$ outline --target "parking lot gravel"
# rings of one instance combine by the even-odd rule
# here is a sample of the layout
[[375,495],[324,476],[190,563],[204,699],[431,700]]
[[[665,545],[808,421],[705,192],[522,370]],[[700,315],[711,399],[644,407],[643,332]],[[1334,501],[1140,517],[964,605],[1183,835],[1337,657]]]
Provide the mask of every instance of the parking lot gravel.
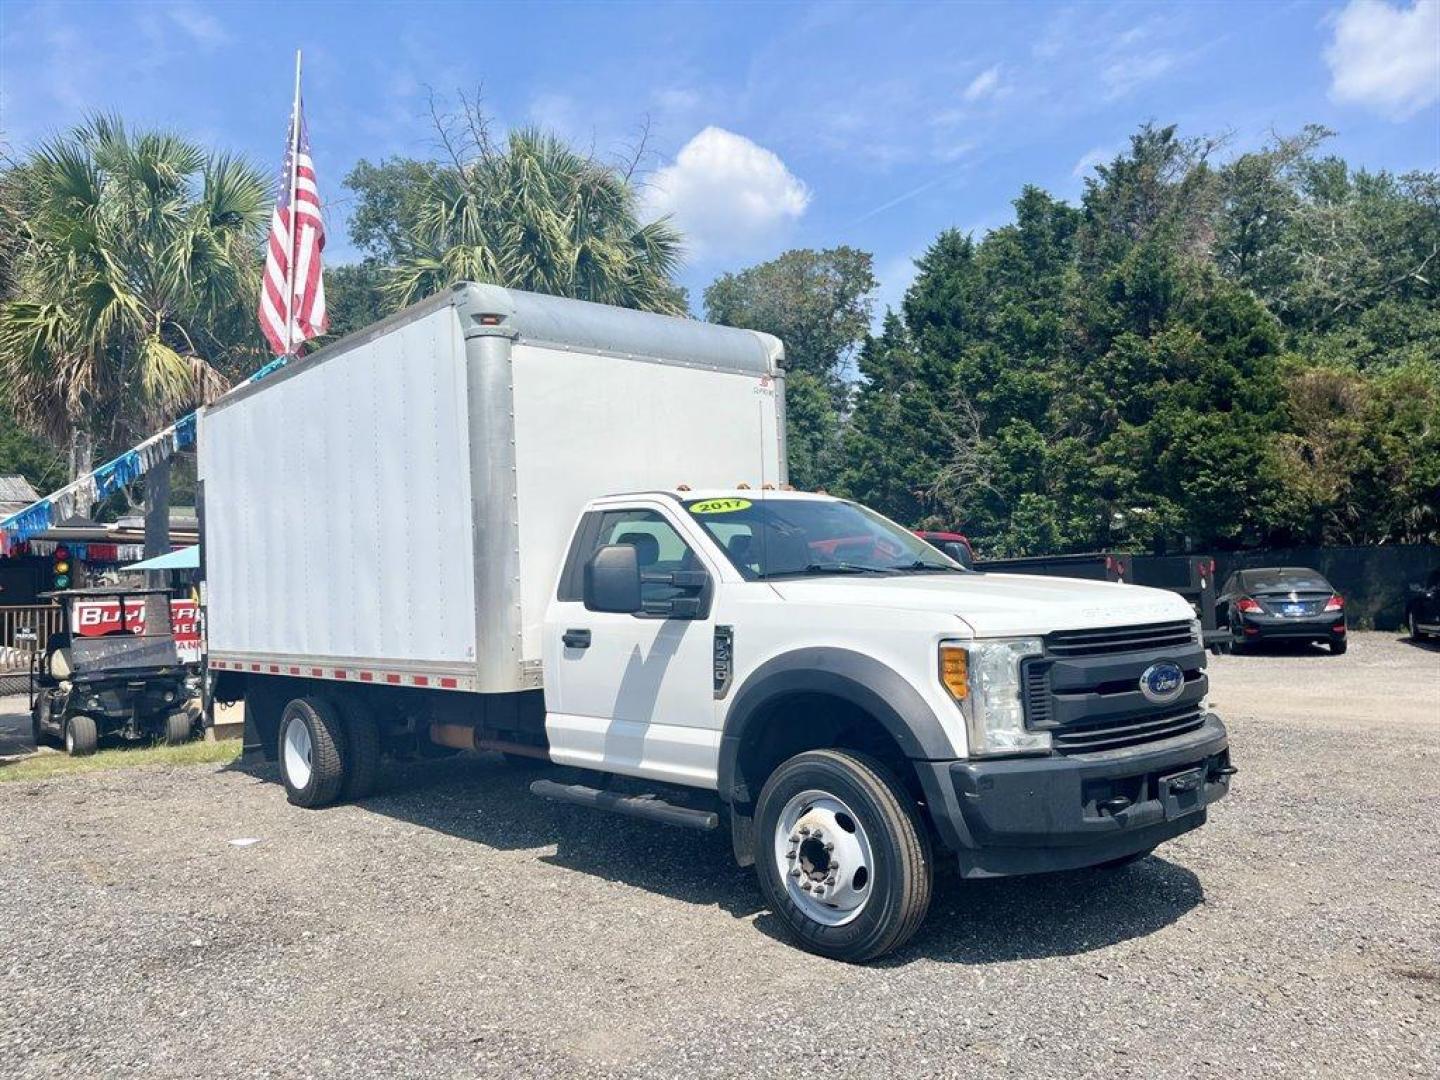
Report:
[[1238,778],[1207,824],[1130,868],[976,883],[942,882],[925,928],[903,951],[865,968],[814,958],[786,945],[749,872],[734,868],[725,836],[685,832],[542,802],[527,794],[529,775],[488,754],[398,771],[366,802],[309,813],[289,806],[269,767],[127,768],[36,782],[0,783],[0,1075],[29,1077],[786,1076],[1433,1077],[1440,1075],[1440,652],[1378,633],[1356,634],[1345,657],[1304,649],[1215,659],[1212,700],[1230,725]]

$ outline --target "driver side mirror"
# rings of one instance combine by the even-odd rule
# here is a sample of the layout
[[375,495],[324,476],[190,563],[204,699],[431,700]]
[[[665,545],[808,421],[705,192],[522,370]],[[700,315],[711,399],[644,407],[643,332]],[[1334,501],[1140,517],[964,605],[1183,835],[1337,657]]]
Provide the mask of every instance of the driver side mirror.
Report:
[[636,548],[630,544],[613,544],[601,547],[585,566],[583,580],[583,603],[587,610],[600,612],[634,614],[642,610],[641,579]]

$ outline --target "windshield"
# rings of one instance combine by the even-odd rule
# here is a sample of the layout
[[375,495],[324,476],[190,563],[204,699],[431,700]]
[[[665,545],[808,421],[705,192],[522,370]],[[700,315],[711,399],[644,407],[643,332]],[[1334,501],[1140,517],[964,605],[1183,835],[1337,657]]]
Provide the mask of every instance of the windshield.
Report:
[[143,596],[72,598],[70,614],[72,660],[77,671],[83,673],[176,665],[177,657],[172,630],[170,601],[164,594],[148,594]]
[[753,580],[805,574],[965,572],[962,568],[916,536],[866,508],[846,501],[770,497],[753,499],[735,498],[692,500],[683,504],[746,578]]

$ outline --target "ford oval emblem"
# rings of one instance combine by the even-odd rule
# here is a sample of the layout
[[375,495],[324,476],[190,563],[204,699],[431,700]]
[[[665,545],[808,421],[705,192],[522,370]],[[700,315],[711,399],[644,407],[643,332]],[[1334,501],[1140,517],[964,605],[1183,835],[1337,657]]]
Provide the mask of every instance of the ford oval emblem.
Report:
[[1184,689],[1185,679],[1183,670],[1173,661],[1162,661],[1149,666],[1141,675],[1138,683],[1141,693],[1148,701],[1158,704],[1165,704],[1173,701],[1180,696]]

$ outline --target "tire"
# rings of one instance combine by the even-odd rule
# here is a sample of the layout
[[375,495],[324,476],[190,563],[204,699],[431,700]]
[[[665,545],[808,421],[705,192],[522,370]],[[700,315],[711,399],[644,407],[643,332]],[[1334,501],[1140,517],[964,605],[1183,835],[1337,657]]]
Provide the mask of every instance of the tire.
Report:
[[308,808],[319,808],[334,802],[340,793],[344,779],[344,738],[338,718],[329,703],[319,697],[303,697],[291,701],[285,706],[279,727],[277,744],[281,775],[291,804]]
[[[768,778],[756,803],[754,853],[756,870],[767,901],[801,948],[833,959],[856,963],[874,959],[904,944],[922,924],[931,900],[934,871],[929,838],[915,803],[892,772],[873,757],[849,751],[819,750],[800,754],[782,763]],[[822,893],[818,899],[802,887],[813,882]]]
[[351,700],[344,707],[345,768],[340,797],[347,801],[362,799],[373,792],[379,772],[380,750],[380,736],[377,722],[368,706],[363,702]]
[[1419,629],[1415,615],[1412,610],[1407,617],[1409,635],[1412,641],[1419,642],[1427,640],[1429,636],[1428,633]]
[[55,737],[47,733],[41,725],[41,709],[48,709],[48,698],[42,693],[36,700],[35,704],[31,711],[31,722],[32,738],[36,747],[54,747],[58,744]]
[[190,714],[184,710],[171,713],[166,717],[164,740],[165,744],[172,746],[181,745],[189,742],[193,734],[193,722]]
[[98,732],[94,719],[87,715],[80,714],[70,717],[67,721],[65,727],[64,744],[66,752],[73,757],[89,756],[95,752],[98,746]]
[[1105,870],[1117,870],[1127,867],[1148,857],[1154,852],[1155,848],[1151,847],[1130,854],[1096,864],[1095,868]]
[[1329,649],[1332,655],[1341,655],[1345,654],[1348,648],[1348,641],[1344,639],[1332,640],[1329,644]]

